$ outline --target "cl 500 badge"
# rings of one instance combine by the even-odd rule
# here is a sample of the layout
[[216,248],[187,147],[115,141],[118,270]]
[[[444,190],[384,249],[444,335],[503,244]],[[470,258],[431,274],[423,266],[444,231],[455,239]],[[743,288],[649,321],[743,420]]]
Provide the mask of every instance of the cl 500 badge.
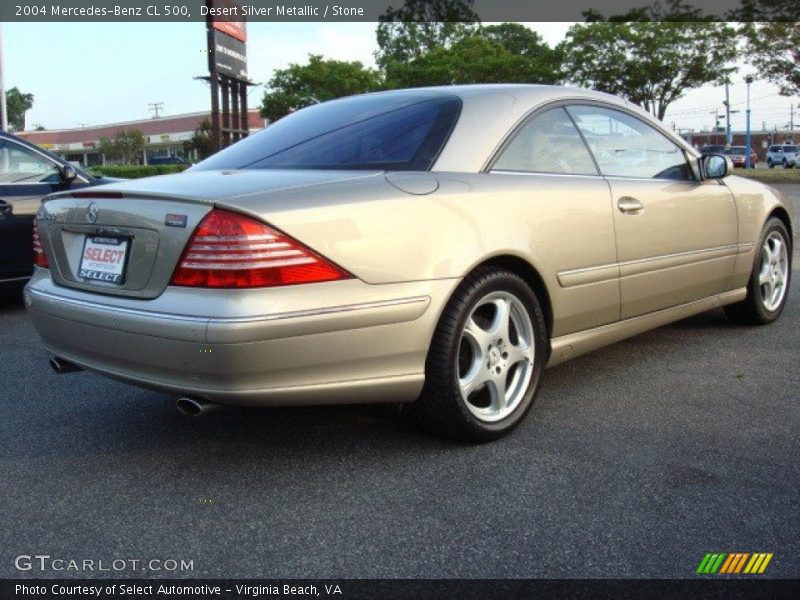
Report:
[[187,215],[173,214],[167,214],[165,220],[165,225],[173,227],[180,227],[185,228],[187,224]]

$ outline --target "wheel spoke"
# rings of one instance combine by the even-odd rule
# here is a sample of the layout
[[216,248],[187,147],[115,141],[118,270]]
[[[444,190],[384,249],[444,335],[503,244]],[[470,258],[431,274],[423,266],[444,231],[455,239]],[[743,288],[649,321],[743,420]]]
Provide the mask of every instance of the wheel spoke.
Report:
[[767,264],[766,268],[762,268],[759,274],[759,285],[765,285],[771,283],[771,278],[769,269]]
[[775,287],[774,283],[771,278],[767,278],[769,279],[762,285],[762,288],[766,288],[766,293],[763,294],[764,300],[768,307],[771,305],[773,296],[774,296]]
[[507,348],[508,356],[507,363],[510,370],[515,364],[524,361],[529,364],[533,363],[532,349],[530,347],[519,345],[513,345],[509,344]]
[[471,337],[479,351],[480,351],[481,357],[484,357],[491,340],[491,336],[489,332],[481,328],[474,319],[474,315],[468,319],[464,329],[464,335]]
[[489,373],[482,363],[481,363],[469,373],[465,379],[459,379],[459,387],[464,398],[468,398],[470,394],[477,390],[487,382],[490,378]]
[[782,256],[783,245],[782,241],[776,238],[773,238],[773,244],[771,248],[771,255],[772,261],[777,263],[781,260]]
[[506,385],[507,373],[503,372],[490,378],[487,383],[490,385],[492,402],[491,407],[494,411],[499,412],[506,408],[507,404],[506,395]]
[[495,315],[488,330],[493,338],[507,341],[509,337],[510,307],[509,302],[504,299],[497,299],[492,302],[496,308]]

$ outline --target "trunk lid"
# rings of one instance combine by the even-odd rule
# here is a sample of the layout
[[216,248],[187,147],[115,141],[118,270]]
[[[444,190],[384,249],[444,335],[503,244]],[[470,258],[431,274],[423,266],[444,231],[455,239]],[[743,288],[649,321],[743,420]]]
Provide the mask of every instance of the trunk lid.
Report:
[[[235,207],[237,197],[246,205],[245,197],[300,187],[318,185],[373,175],[377,173],[334,171],[263,171],[199,171],[120,182],[75,192],[58,194],[48,197],[40,210],[38,218],[40,236],[50,263],[51,276],[57,284],[96,293],[144,299],[156,298],[166,289],[187,243],[199,223],[219,200]],[[121,249],[118,281],[93,279],[99,271],[91,270],[97,263],[90,260],[109,250],[113,257],[115,249]],[[111,273],[100,273],[104,277],[112,277]]]

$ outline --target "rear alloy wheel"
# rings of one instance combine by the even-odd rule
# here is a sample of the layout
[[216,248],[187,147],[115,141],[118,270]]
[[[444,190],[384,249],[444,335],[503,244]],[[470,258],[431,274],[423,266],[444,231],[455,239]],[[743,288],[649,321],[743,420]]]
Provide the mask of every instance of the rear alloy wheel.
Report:
[[491,267],[482,267],[466,278],[456,291],[446,307],[435,332],[426,365],[426,382],[421,396],[411,408],[423,425],[436,432],[467,441],[486,441],[499,438],[518,424],[531,406],[546,359],[546,330],[542,310],[534,293],[523,280],[511,272]]
[[729,317],[738,322],[750,324],[767,324],[778,318],[785,305],[791,277],[791,247],[788,232],[783,222],[776,218],[772,218],[767,223],[762,234],[747,289],[747,296],[744,301],[724,308]]

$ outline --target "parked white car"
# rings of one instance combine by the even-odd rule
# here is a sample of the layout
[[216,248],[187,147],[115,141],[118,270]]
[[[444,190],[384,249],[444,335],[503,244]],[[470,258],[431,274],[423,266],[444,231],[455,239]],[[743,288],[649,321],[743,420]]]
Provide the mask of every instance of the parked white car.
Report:
[[769,168],[773,168],[777,165],[781,165],[785,168],[797,167],[800,162],[800,145],[790,144],[784,144],[780,145],[773,145],[768,148],[767,157],[767,163]]

